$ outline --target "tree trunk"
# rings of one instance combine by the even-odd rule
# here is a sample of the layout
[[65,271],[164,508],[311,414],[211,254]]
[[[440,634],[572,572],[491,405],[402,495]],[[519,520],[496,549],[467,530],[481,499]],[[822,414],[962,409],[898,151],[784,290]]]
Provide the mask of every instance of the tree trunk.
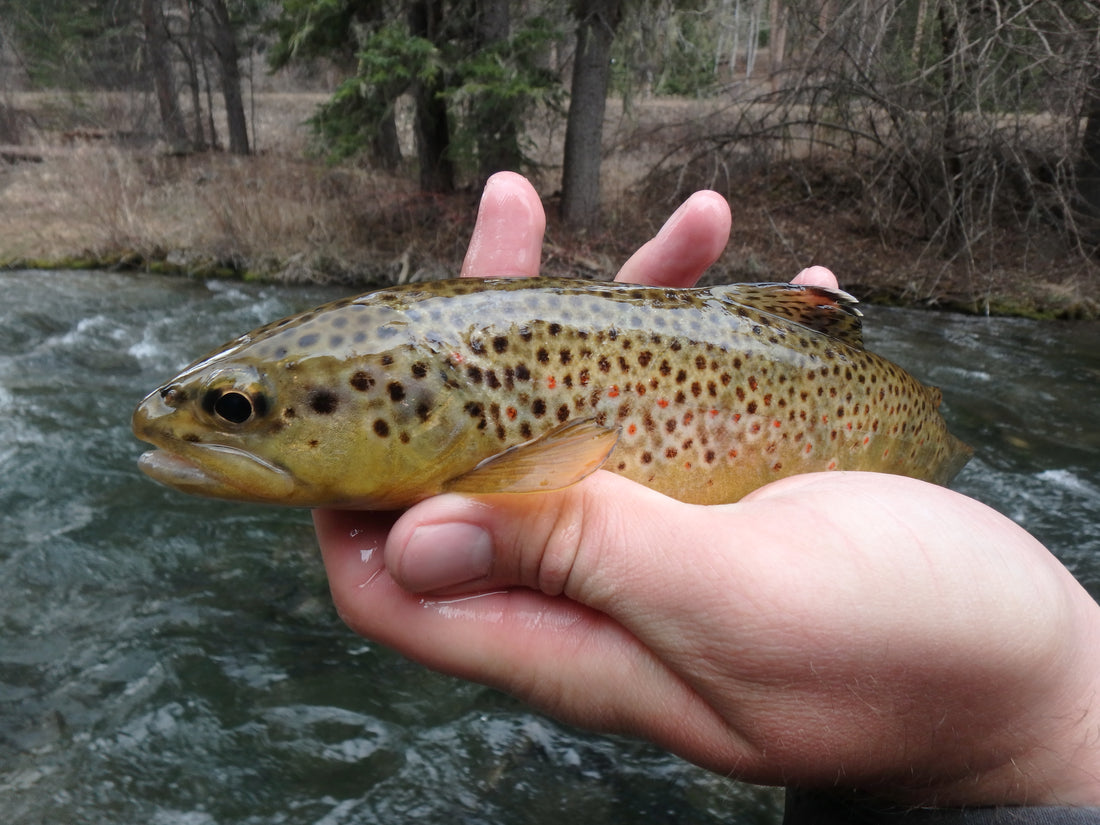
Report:
[[247,125],[241,90],[241,80],[239,64],[239,51],[225,0],[209,0],[213,28],[211,36],[211,42],[219,62],[222,91],[227,120],[227,125],[231,154],[246,155],[250,153]]
[[578,20],[577,42],[565,139],[563,167],[561,215],[565,223],[573,227],[592,226],[599,216],[600,170],[602,154],[602,129],[610,71],[610,50],[621,15],[621,0],[579,0],[576,8]]
[[190,150],[191,145],[179,105],[177,90],[168,47],[168,33],[159,0],[142,0],[141,5],[142,24],[145,32],[145,44],[162,124],[166,138],[174,151],[183,152]]
[[[478,142],[477,148],[479,174],[478,189],[495,172],[505,170],[518,171],[522,164],[522,153],[520,149],[517,106],[513,99],[503,99],[489,92],[480,94],[474,102],[473,118]],[[477,12],[475,20],[475,42],[479,49],[491,48],[510,37],[510,0],[481,0],[477,4]]]
[[[438,74],[431,79],[419,81],[414,85],[415,111],[414,127],[420,171],[420,187],[422,191],[439,192],[453,191],[455,187],[454,167],[447,155],[450,142],[446,103],[441,94],[444,89],[442,77]],[[413,0],[409,6],[409,22],[411,34],[435,42],[442,20],[442,0]]]
[[1076,174],[1076,192],[1078,199],[1075,219],[1077,223],[1078,236],[1088,245],[1100,245],[1100,71],[1096,71],[1090,81],[1083,114],[1086,120]]
[[787,26],[787,12],[782,0],[769,0],[769,55],[770,71],[773,75],[782,69],[785,58]]

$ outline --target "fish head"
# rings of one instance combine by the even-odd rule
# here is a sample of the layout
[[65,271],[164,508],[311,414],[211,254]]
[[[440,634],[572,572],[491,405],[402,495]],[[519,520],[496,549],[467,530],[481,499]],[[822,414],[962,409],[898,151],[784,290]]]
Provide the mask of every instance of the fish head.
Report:
[[[463,437],[449,412],[456,406],[425,366],[435,354],[414,352],[408,341],[385,330],[351,349],[341,327],[332,327],[343,308],[254,331],[202,358],[144,398],[132,416],[134,435],[158,448],[141,456],[138,467],[155,480],[185,492],[224,499],[295,506],[358,507],[380,510],[406,506],[438,488],[439,457],[463,449]],[[377,319],[362,312],[363,328],[381,329],[382,322],[394,324],[392,311]],[[345,340],[338,346],[335,329]]]
[[278,452],[277,410],[281,401],[279,390],[261,368],[241,363],[221,363],[216,361],[199,368],[191,368],[146,396],[134,411],[132,425],[136,437],[157,447],[141,456],[138,467],[155,480],[190,493],[235,500],[284,502],[294,497],[301,480]]

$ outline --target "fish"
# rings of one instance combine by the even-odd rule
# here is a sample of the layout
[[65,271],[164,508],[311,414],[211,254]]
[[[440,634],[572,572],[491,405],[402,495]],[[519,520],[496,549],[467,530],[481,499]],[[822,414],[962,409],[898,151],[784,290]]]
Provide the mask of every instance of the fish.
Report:
[[601,467],[688,503],[727,504],[776,479],[807,472],[854,470],[901,474],[945,486],[970,458],[972,450],[949,432],[940,411],[941,393],[863,347],[861,314],[853,297],[840,290],[789,284],[726,284],[700,288],[669,288],[564,278],[462,279],[400,285],[350,297],[259,327],[200,358],[140,402],[131,419],[136,437],[155,446],[139,458],[139,467],[154,480],[189,493],[233,500],[294,506],[380,510],[401,509],[438,493],[531,493],[567,488]]

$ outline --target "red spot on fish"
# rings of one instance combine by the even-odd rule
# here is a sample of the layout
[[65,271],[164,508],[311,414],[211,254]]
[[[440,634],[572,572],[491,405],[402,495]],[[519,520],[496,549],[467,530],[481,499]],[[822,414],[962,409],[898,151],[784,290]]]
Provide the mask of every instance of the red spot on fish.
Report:
[[461,352],[456,351],[451,353],[451,359],[453,363],[458,364],[463,362],[464,358]]
[[822,423],[828,423],[828,416],[826,415],[822,415],[821,417]]
[[734,415],[733,420],[735,423],[740,421],[741,416],[740,412]]
[[615,398],[619,396],[619,390],[617,385],[612,385],[607,394],[611,398]]
[[710,417],[715,417],[719,414],[719,410],[717,409],[713,409],[709,410],[709,412]]
[[868,444],[870,440],[869,436],[865,436],[863,440],[863,444],[866,445]]
[[846,426],[849,431],[853,430],[853,426],[852,422],[849,421]]
[[830,461],[826,468],[829,470],[836,470],[838,466],[838,462],[834,459],[834,460]]
[[667,408],[669,403],[667,399],[660,399],[657,401],[657,405],[662,408]]
[[630,424],[627,429],[628,435],[634,435],[637,431],[637,426],[634,424]]
[[517,415],[517,410],[513,407],[508,407],[506,410],[506,414],[509,419],[514,420]]
[[812,443],[808,442],[805,447],[805,453],[809,454],[812,450]]
[[774,420],[773,423],[773,427],[777,428],[781,427],[781,422],[778,420]]
[[685,462],[684,465],[685,469],[691,469],[693,463],[689,462]]
[[883,453],[883,457],[884,459],[888,456],[889,452],[889,448],[886,448]]
[[549,389],[554,389],[556,386],[556,378],[553,376],[549,376],[547,379],[547,385]]
[[737,457],[739,452],[735,449],[731,449],[728,453],[728,457],[732,459],[738,458]]

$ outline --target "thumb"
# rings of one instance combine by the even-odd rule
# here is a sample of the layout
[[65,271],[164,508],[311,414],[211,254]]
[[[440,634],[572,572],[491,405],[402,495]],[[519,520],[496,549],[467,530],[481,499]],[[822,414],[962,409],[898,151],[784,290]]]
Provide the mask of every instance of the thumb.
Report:
[[712,509],[686,505],[610,473],[600,472],[567,489],[546,494],[469,497],[449,494],[428,500],[410,509],[394,526],[386,546],[386,565],[394,580],[411,592],[452,592],[523,586],[550,596],[562,595],[604,611],[609,605],[642,599],[654,607],[650,592],[664,586],[671,551],[692,541],[687,532],[705,534]]

